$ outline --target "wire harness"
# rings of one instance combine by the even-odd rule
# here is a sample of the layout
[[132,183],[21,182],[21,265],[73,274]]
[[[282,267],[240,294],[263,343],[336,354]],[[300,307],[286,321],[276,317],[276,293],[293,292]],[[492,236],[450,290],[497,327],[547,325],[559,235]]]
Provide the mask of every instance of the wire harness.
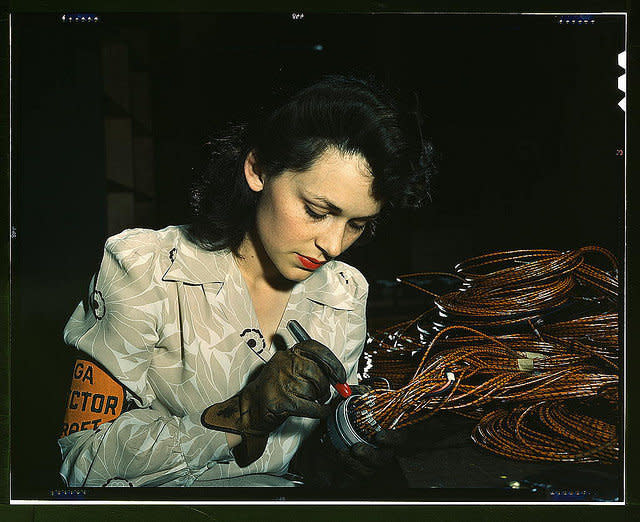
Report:
[[[349,402],[349,417],[356,430],[368,441],[380,429],[401,429],[423,421],[438,412],[453,412],[478,420],[471,436],[475,443],[488,450],[509,458],[533,461],[612,462],[618,459],[620,348],[618,338],[619,292],[617,259],[607,250],[594,246],[563,252],[552,250],[526,250],[498,252],[472,258],[457,265],[453,274],[430,272],[400,275],[397,280],[433,297],[433,307],[413,319],[370,334],[361,366],[361,376],[374,382],[373,390]],[[456,281],[458,289],[440,295],[427,288],[435,276]],[[385,377],[390,385],[382,388],[374,383]],[[595,257],[608,268],[596,266]]]

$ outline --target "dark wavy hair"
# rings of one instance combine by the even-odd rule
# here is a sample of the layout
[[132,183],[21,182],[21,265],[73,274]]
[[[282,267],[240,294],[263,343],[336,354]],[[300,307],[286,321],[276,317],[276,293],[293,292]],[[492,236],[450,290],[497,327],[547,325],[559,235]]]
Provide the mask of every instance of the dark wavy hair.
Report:
[[[372,187],[374,197],[383,203],[384,210],[395,207],[419,207],[429,198],[428,182],[435,169],[434,155],[431,143],[423,139],[419,123],[419,115],[402,109],[399,102],[374,78],[359,78],[352,76],[330,75],[291,95],[260,108],[254,118],[244,123],[228,125],[226,129],[211,136],[207,143],[207,155],[202,166],[196,172],[190,195],[190,203],[193,219],[187,230],[192,240],[207,250],[230,249],[236,253],[246,233],[253,227],[259,194],[250,189],[244,176],[244,162],[249,152],[253,150],[259,171],[268,176],[276,176],[285,171],[303,172],[312,167],[316,159],[330,147],[348,155],[357,154],[363,156],[374,179]],[[372,225],[363,234],[364,239],[372,237],[374,230]]]

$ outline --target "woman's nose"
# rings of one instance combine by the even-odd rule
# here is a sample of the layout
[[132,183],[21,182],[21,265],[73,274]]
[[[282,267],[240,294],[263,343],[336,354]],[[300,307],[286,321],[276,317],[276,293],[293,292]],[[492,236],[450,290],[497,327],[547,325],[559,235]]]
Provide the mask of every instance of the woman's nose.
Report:
[[337,257],[343,250],[343,246],[345,231],[345,225],[339,222],[335,222],[325,228],[322,234],[318,235],[316,239],[316,245],[329,259]]

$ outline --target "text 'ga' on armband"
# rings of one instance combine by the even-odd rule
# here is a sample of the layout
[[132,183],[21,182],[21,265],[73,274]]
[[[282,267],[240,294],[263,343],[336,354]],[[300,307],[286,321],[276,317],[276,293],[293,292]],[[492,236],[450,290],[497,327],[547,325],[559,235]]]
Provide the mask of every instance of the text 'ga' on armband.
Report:
[[102,424],[116,419],[125,409],[126,389],[103,368],[97,363],[87,358],[82,358],[75,361],[70,389],[67,399],[65,416],[60,437],[64,437],[81,430],[96,429]]

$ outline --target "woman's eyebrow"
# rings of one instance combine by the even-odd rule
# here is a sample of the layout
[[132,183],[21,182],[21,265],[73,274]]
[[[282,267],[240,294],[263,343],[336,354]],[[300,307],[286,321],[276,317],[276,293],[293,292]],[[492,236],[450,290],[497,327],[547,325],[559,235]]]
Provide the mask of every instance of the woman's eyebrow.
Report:
[[[328,200],[323,196],[310,195],[310,199],[311,199],[326,206],[330,211],[337,215],[341,215],[344,211],[342,209],[333,203]],[[375,214],[368,216],[363,216],[356,219],[367,219],[371,220],[377,218],[379,214]]]

